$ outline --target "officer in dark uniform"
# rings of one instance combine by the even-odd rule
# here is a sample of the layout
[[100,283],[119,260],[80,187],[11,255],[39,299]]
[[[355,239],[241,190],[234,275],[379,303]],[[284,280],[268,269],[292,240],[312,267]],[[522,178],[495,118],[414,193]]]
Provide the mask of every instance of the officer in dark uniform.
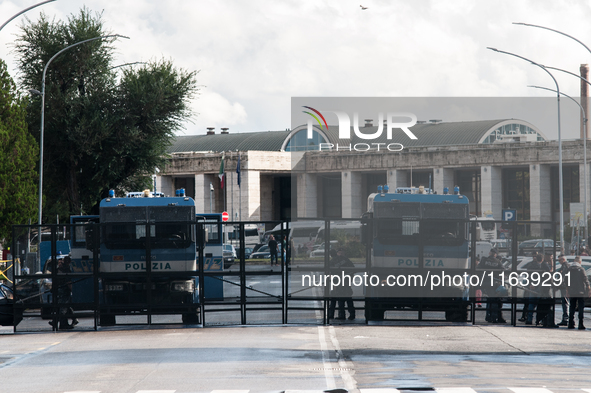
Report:
[[[349,320],[354,320],[356,316],[354,305],[352,298],[353,292],[351,286],[342,284],[338,286],[331,291],[331,300],[329,306],[329,319],[333,319],[335,311],[337,301],[338,303],[338,317],[335,319],[345,320],[345,303],[347,303],[347,307],[349,314]],[[352,261],[345,257],[342,249],[337,250],[336,253],[334,249],[330,251],[331,258],[330,265],[332,274],[338,274],[343,271],[337,269],[354,267]]]
[[[501,260],[497,257],[498,253],[496,249],[492,248],[489,252],[489,256],[483,258],[477,266],[477,270],[485,270],[485,280],[481,284],[481,291],[487,296],[486,311],[486,321],[493,323],[506,323],[506,321],[502,315],[502,301],[501,297],[504,293],[504,291],[500,291],[501,283],[500,275],[504,274],[505,269]],[[493,276],[492,281],[489,273],[492,272]]]
[[[58,320],[59,326],[55,325],[54,321],[48,322],[54,329],[65,330],[73,329],[78,323],[78,321],[74,316],[74,312],[71,306],[72,300],[72,283],[69,277],[58,277],[57,282],[57,299],[59,306],[59,316]],[[60,275],[71,273],[71,258],[69,255],[58,261],[57,274]],[[69,323],[69,319],[72,319],[72,324]]]
[[578,309],[578,317],[579,321],[578,328],[580,330],[584,330],[586,329],[583,323],[584,316],[585,298],[589,296],[590,290],[590,283],[585,271],[581,265],[581,256],[576,256],[574,262],[569,268],[568,273],[570,273],[570,282],[567,289],[569,296],[570,303],[568,329],[575,329],[574,318],[575,313]]

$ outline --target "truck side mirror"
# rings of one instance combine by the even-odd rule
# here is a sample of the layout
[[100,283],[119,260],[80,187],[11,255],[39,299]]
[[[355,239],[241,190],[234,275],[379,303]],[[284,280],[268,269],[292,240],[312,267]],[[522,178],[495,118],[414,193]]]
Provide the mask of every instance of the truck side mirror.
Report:
[[368,232],[369,230],[367,223],[363,223],[361,226],[361,243],[364,244],[371,240]]
[[97,249],[95,242],[94,243],[95,228],[91,226],[92,227],[88,227],[85,231],[85,237],[86,249],[91,251],[93,252]]
[[196,244],[198,248],[199,248],[203,247],[206,241],[208,235],[208,231],[205,225],[196,224],[196,229],[197,227],[196,234]]

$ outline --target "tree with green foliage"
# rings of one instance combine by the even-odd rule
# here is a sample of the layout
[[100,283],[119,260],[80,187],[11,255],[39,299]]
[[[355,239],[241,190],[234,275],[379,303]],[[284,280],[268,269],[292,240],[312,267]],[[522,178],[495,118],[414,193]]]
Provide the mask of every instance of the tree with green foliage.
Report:
[[12,232],[12,225],[19,224],[26,224],[29,218],[35,218],[37,214],[37,199],[38,191],[37,187],[38,175],[36,170],[39,153],[38,144],[28,131],[26,121],[26,102],[17,94],[15,84],[8,73],[6,63],[0,59],[0,242],[9,246]]
[[[189,101],[197,91],[195,73],[176,68],[171,61],[162,60],[148,63],[139,68],[113,66],[114,38],[106,38],[82,44],[67,50],[53,60],[46,72],[45,92],[44,151],[44,222],[52,221],[55,215],[65,216],[96,211],[100,199],[106,197],[109,189],[136,190],[148,187],[155,167],[163,165],[166,152],[182,122],[190,116]],[[76,15],[71,15],[66,22],[50,20],[43,14],[38,21],[25,23],[15,45],[23,88],[40,90],[43,70],[49,59],[63,48],[81,41],[112,34],[105,30],[101,14],[95,14],[84,8]],[[40,129],[41,98],[33,95],[28,116],[30,132],[39,139]]]

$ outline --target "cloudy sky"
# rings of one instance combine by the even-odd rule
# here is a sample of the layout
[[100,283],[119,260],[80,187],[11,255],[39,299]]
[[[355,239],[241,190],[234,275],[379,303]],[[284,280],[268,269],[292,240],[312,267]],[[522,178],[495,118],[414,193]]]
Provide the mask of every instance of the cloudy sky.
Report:
[[[82,5],[103,13],[105,24],[112,32],[132,37],[117,43],[117,62],[122,63],[164,58],[172,59],[178,66],[197,71],[202,93],[191,103],[196,113],[183,134],[203,134],[207,127],[229,127],[231,132],[282,130],[290,127],[290,97],[312,96],[317,97],[551,97],[552,93],[529,88],[527,84],[553,87],[553,81],[544,71],[521,60],[487,50],[488,46],[515,53],[543,64],[578,72],[580,63],[591,63],[591,55],[577,42],[550,31],[515,25],[511,22],[524,22],[551,27],[576,37],[591,47],[591,1],[571,0],[354,0],[288,0],[284,1],[230,0],[86,0],[58,0],[26,13],[29,18],[37,19],[41,11],[60,20],[78,11]],[[0,32],[0,56],[8,62],[12,75],[16,75],[11,44],[25,17],[19,17]],[[41,0],[2,0],[0,4],[0,24],[16,13]],[[571,96],[579,96],[579,79],[557,72],[560,89]],[[579,130],[571,130],[562,135],[573,138]],[[362,11],[360,4],[369,8]]]

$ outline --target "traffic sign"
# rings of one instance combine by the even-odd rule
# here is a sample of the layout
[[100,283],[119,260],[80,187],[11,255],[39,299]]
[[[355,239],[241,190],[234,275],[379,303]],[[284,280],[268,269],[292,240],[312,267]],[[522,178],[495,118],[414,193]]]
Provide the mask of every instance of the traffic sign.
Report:
[[505,209],[502,211],[503,217],[503,221],[516,221],[517,219],[517,217],[516,210],[512,209]]
[[229,216],[228,212],[225,212],[225,210],[222,214],[222,221],[226,222],[227,221],[229,220]]

